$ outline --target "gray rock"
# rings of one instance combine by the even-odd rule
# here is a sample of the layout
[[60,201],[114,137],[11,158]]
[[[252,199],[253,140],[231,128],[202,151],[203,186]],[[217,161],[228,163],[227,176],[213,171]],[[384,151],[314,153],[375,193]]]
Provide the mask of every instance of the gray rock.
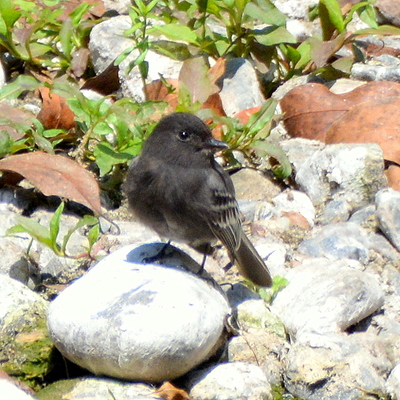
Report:
[[[131,28],[131,19],[127,16],[118,16],[104,21],[96,25],[92,30],[90,36],[89,48],[91,52],[91,58],[96,72],[99,73],[106,69],[122,52],[132,47],[135,43],[130,39],[124,36],[124,32]],[[119,76],[121,84],[120,95],[123,97],[130,97],[139,102],[145,101],[145,96],[143,90],[143,83],[138,68],[134,68],[128,75],[127,68],[131,62],[135,60],[139,54],[138,50],[134,50],[119,66]],[[149,62],[148,81],[160,79],[160,74],[165,78],[178,78],[182,62],[173,60],[171,58],[149,51],[145,59]]]
[[[311,199],[315,206],[323,206],[330,200],[344,199],[349,205],[352,210],[373,202],[375,194],[381,189],[388,186],[384,171],[383,156],[381,148],[375,144],[333,144],[315,152],[302,163],[301,167],[296,170],[295,180],[301,190],[305,192]],[[289,152],[289,159],[292,160]]]
[[386,189],[378,192],[376,196],[377,215],[380,228],[384,234],[396,248],[400,251],[400,192],[392,189]]
[[291,1],[283,0],[273,0],[274,5],[283,13],[291,18],[306,19],[308,18],[309,9],[317,4],[319,0],[295,0]]
[[309,333],[314,332],[321,334],[325,334],[342,331],[365,318],[381,307],[384,301],[383,292],[375,277],[365,272],[360,271],[361,266],[357,261],[345,260],[334,262],[322,259],[315,259],[290,271],[286,277],[289,281],[288,285],[277,294],[272,306],[272,310],[282,321],[291,337],[299,341]]
[[268,399],[272,400],[272,394],[270,385],[264,373],[260,367],[248,363],[240,362],[233,362],[218,365],[189,374],[187,384],[191,399],[196,400],[204,400],[208,399],[221,400],[264,400]]
[[285,359],[285,385],[292,395],[310,400],[352,400],[368,398],[363,396],[368,392],[376,396],[383,396],[385,392],[385,379],[391,368],[391,364],[385,352],[384,344],[377,337],[363,333],[348,336],[343,334],[319,335],[310,335],[307,343],[297,343],[293,345]]
[[87,377],[88,378],[73,379],[55,382],[45,388],[38,393],[40,398],[53,399],[67,399],[76,400],[80,399],[91,400],[108,400],[112,399],[125,400],[143,400],[160,399],[153,387],[140,383],[124,382],[105,378]]
[[311,233],[311,237],[307,238],[298,246],[298,252],[315,257],[325,257],[332,260],[340,260],[344,258],[357,260],[364,264],[368,263],[369,257],[369,238],[366,231],[357,224],[348,222],[350,223],[337,223],[315,228]]
[[12,331],[17,330],[21,330],[27,323],[32,325],[32,321],[37,319],[38,315],[44,317],[47,312],[48,303],[44,299],[21,283],[7,276],[0,274],[0,329],[4,331],[8,330]]
[[125,379],[156,382],[177,378],[208,358],[220,347],[224,339],[225,320],[230,312],[230,308],[224,296],[210,278],[202,279],[194,274],[177,268],[192,268],[198,273],[200,266],[183,253],[169,245],[159,265],[142,263],[145,258],[157,256],[164,244],[153,245],[137,247],[131,246],[119,250],[102,260],[83,277],[64,290],[50,306],[48,320],[50,335],[63,355],[79,365],[96,373]]
[[367,81],[382,81],[384,80],[398,82],[400,81],[400,63],[397,57],[386,54],[383,55],[370,60],[366,63],[354,63],[351,69],[351,77],[355,79]]
[[222,87],[219,93],[225,113],[229,116],[233,116],[240,111],[250,108],[260,106],[266,101],[262,94],[256,72],[250,61],[244,58],[234,58],[226,61],[225,74],[217,80],[217,84]]

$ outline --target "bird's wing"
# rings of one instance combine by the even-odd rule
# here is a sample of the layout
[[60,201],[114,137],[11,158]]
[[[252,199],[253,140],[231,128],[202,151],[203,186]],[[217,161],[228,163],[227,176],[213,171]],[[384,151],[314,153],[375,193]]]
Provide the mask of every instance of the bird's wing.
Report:
[[214,202],[213,213],[214,217],[209,220],[209,225],[214,234],[228,249],[232,254],[239,247],[241,239],[241,225],[239,217],[239,213],[237,203],[235,197],[225,190],[214,190],[213,194]]
[[213,173],[208,175],[208,186],[211,190],[211,196],[210,213],[208,213],[208,223],[213,233],[228,249],[232,254],[240,245],[242,231],[238,206],[235,196],[234,186],[227,172],[217,164],[214,168]]

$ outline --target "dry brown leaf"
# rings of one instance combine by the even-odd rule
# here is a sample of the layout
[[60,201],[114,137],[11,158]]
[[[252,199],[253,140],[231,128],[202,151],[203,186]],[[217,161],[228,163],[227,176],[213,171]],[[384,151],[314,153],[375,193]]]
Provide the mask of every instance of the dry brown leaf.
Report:
[[51,93],[49,88],[45,87],[41,87],[39,91],[42,98],[42,108],[37,118],[43,125],[47,129],[64,129],[69,130],[75,127],[76,123],[75,120],[75,116],[66,103],[66,100],[60,96],[54,93]]
[[296,87],[286,94],[280,102],[284,116],[284,123],[289,135],[295,137],[300,137],[318,140],[325,142],[325,137],[328,130],[333,123],[345,115],[350,109],[358,104],[368,100],[383,98],[387,97],[400,96],[400,84],[392,82],[385,81],[383,82],[371,82],[358,87],[350,92],[338,95],[331,92],[326,86],[316,83],[312,83]]
[[157,391],[156,394],[161,398],[168,400],[190,400],[190,398],[187,392],[183,390],[176,387],[169,382],[165,382]]
[[385,170],[385,174],[388,180],[389,186],[396,190],[400,190],[400,167],[395,165],[391,165],[388,169]]
[[147,100],[152,101],[166,101],[169,105],[168,112],[173,112],[176,108],[178,104],[179,80],[170,78],[164,81],[160,80],[155,80],[150,83],[145,87],[145,91]]
[[98,184],[91,174],[75,161],[63,156],[50,154],[38,151],[36,152],[10,156],[0,160],[0,170],[12,171],[21,175],[30,182],[46,196],[55,195],[69,199],[84,205],[92,210],[97,214],[101,214],[100,192]]
[[82,89],[92,90],[105,96],[110,95],[118,91],[120,87],[120,83],[118,74],[119,68],[112,63],[102,72],[98,75],[87,80],[82,87]]
[[219,58],[213,66],[209,69],[208,74],[212,83],[217,85],[218,80],[223,76],[224,76],[226,69],[226,59],[224,58]]
[[366,101],[354,106],[343,116],[331,125],[326,135],[326,143],[377,143],[382,148],[383,154],[385,159],[400,164],[400,123],[398,115],[398,111],[400,107],[400,97],[386,97]]
[[219,93],[215,93],[211,95],[210,95],[206,101],[203,104],[201,108],[205,108],[212,109],[215,114],[219,116],[226,116],[226,114],[223,108],[222,100],[221,99]]

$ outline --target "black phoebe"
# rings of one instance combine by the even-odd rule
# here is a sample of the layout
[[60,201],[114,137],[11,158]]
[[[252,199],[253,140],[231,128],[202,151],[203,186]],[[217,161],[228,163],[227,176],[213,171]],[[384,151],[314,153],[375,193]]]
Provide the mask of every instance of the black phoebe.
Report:
[[237,266],[241,274],[259,286],[271,286],[272,280],[267,267],[243,231],[241,224],[233,183],[229,175],[214,159],[215,152],[228,147],[226,143],[215,139],[207,125],[197,117],[186,113],[174,113],[162,119],[144,144],[141,155],[135,159],[130,167],[124,187],[127,195],[130,207],[141,222],[155,230],[160,236],[171,240],[188,243],[192,247],[203,253],[208,253],[212,245],[218,238],[228,250],[230,258]]

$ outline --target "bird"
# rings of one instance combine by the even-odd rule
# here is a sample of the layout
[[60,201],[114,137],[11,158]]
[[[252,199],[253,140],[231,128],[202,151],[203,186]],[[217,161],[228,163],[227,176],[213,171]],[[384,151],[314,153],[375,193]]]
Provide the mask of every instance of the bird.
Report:
[[130,209],[139,221],[154,230],[161,237],[173,241],[186,243],[203,254],[210,254],[213,245],[219,241],[225,246],[231,261],[236,265],[241,275],[248,279],[258,286],[267,287],[272,285],[272,278],[266,265],[244,232],[241,222],[240,213],[233,183],[230,176],[215,159],[215,153],[229,147],[226,143],[213,137],[211,130],[201,119],[192,114],[184,112],[175,112],[162,118],[144,143],[140,155],[135,158],[129,167],[124,187]]

